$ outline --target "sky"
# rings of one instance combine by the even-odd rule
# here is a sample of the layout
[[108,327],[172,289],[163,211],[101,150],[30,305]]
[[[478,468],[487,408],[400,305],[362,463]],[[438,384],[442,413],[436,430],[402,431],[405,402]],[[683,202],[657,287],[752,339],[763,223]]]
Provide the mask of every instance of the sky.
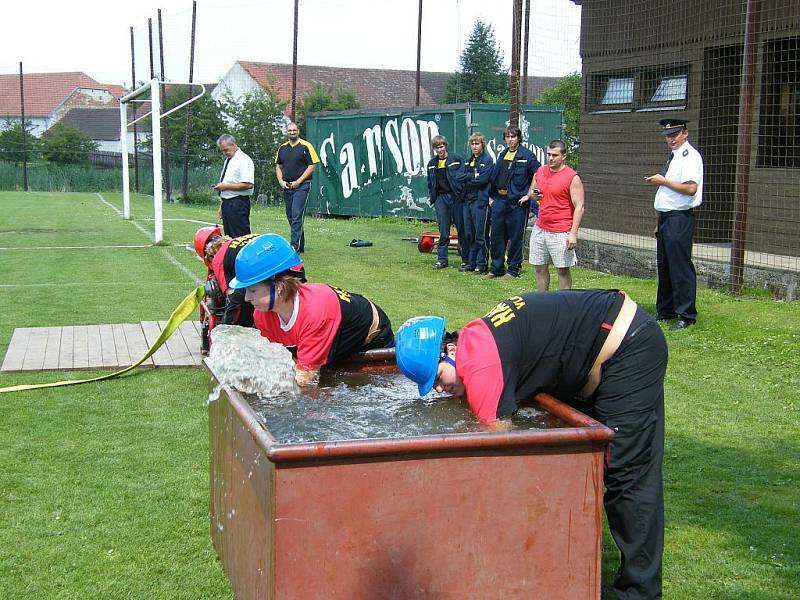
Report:
[[[192,0],[133,0],[129,1],[83,0],[56,3],[51,0],[27,0],[6,3],[3,8],[3,34],[0,38],[0,73],[18,73],[21,60],[24,72],[82,71],[100,82],[131,86],[131,26],[134,30],[137,82],[149,79],[147,18],[152,18],[154,46],[158,46],[157,9],[161,8],[166,80],[188,82]],[[298,64],[312,65],[416,70],[418,0],[299,0]],[[238,60],[292,63],[293,0],[197,0],[197,15],[194,81],[214,83]],[[423,0],[421,70],[451,72],[459,69],[459,59],[477,17],[491,24],[508,67],[511,58],[513,0]],[[579,70],[580,7],[567,0],[531,0],[531,35],[529,45],[529,75],[563,76]],[[156,76],[161,71],[158,53],[154,61]]]

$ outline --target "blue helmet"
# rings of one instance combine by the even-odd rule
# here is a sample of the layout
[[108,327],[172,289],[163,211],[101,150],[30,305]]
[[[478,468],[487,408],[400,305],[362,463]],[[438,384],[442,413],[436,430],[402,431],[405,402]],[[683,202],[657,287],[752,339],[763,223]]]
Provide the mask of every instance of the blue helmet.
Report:
[[248,287],[261,282],[298,265],[302,265],[303,261],[292,246],[283,238],[276,234],[271,233],[258,236],[247,243],[238,253],[235,260],[235,276],[229,283],[229,287],[236,289]]
[[396,333],[395,343],[396,361],[399,368],[406,377],[417,383],[420,395],[424,397],[432,388],[436,377],[445,327],[445,318],[437,316],[423,316],[410,319],[403,324]]

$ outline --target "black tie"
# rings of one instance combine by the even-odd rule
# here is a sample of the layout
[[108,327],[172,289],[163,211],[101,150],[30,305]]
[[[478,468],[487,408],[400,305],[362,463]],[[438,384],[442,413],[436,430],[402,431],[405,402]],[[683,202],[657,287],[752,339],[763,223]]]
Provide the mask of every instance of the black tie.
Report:
[[[222,172],[220,176],[219,182],[221,183],[224,179],[229,163],[230,159],[226,157],[223,167]],[[221,192],[218,193],[221,194]]]
[[675,153],[671,152],[670,153],[667,159],[661,172],[661,176],[666,176],[667,171],[669,167],[670,163],[673,158],[674,154]]

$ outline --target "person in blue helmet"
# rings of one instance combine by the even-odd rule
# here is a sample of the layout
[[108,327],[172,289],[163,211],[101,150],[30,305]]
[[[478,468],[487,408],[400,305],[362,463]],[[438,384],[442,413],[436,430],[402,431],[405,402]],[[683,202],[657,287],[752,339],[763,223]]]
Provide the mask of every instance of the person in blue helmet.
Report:
[[245,300],[254,306],[254,322],[261,334],[272,342],[280,343],[292,351],[296,361],[296,379],[300,385],[316,385],[320,367],[365,350],[394,346],[394,336],[389,318],[382,309],[364,296],[322,283],[303,283],[292,269],[303,263],[293,246],[278,234],[264,234],[250,241],[238,254],[235,261],[235,278],[228,284],[235,289],[246,288]]
[[664,336],[654,319],[618,290],[563,290],[522,294],[499,303],[484,316],[469,323],[458,333],[446,336],[442,317],[418,317],[406,322],[396,333],[396,360],[401,371],[418,384],[420,394],[426,394],[432,389],[463,397],[480,420],[503,430],[511,427],[510,418],[517,410],[520,403],[544,391],[581,409],[614,430],[615,436],[606,455],[604,504],[610,529],[622,557],[614,583],[618,599],[661,599],[661,565],[663,549],[664,519],[662,466],[664,449],[664,380],[668,355]]

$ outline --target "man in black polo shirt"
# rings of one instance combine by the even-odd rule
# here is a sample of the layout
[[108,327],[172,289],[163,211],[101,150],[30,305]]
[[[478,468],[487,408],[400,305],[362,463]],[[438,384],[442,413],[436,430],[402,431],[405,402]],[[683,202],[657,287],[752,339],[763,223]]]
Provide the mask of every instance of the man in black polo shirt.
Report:
[[287,220],[290,226],[291,234],[290,242],[297,252],[304,252],[304,234],[303,227],[305,208],[311,185],[312,175],[319,158],[313,146],[305,140],[300,138],[298,126],[292,122],[287,125],[288,140],[279,147],[275,159],[277,180],[284,191],[284,198]]

